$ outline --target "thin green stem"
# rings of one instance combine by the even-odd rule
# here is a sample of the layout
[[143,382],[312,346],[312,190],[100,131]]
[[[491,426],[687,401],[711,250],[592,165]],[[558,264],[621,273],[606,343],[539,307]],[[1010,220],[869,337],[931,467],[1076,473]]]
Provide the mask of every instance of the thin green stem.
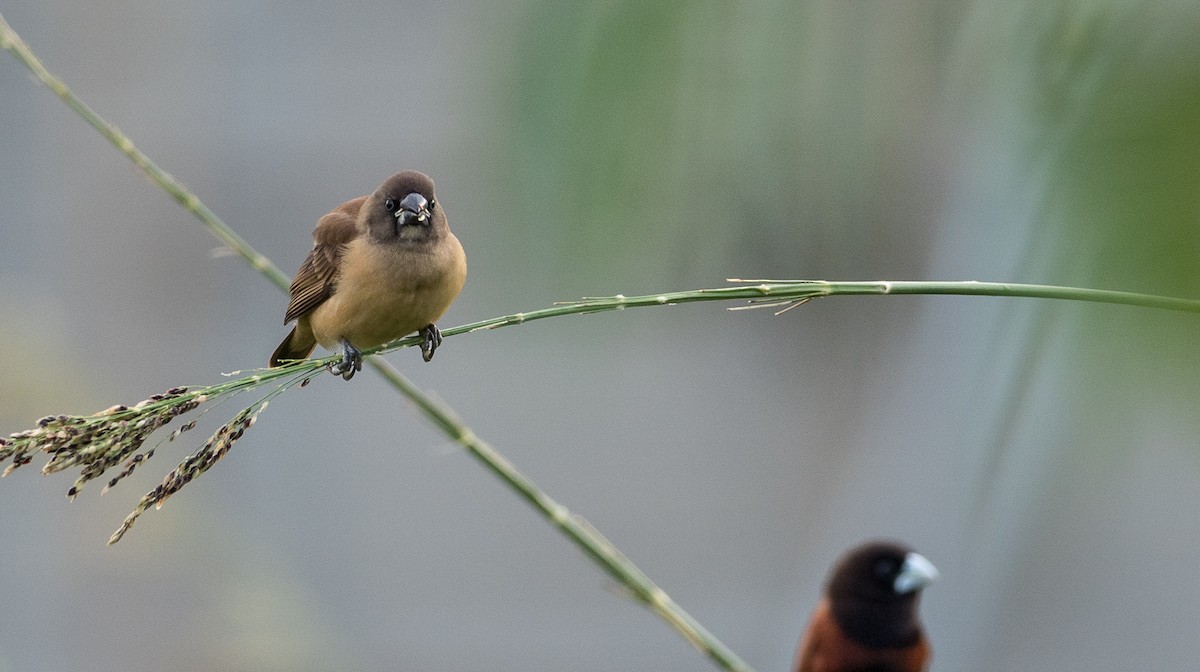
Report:
[[423,413],[437,426],[512,488],[538,510],[569,539],[577,545],[636,599],[648,607],[680,633],[699,650],[725,669],[749,671],[750,667],[678,605],[598,531],[583,519],[549,496],[498,451],[458,420],[453,411],[426,396],[385,360],[374,356],[369,361],[374,368],[418,405]]
[[[1187,312],[1200,313],[1200,300],[1106,290],[1061,286],[970,281],[944,282],[909,281],[852,281],[836,282],[813,280],[730,280],[746,284],[726,287],[680,291],[634,296],[589,297],[578,301],[563,302],[546,308],[495,317],[442,330],[444,337],[517,325],[548,318],[635,308],[710,301],[747,300],[749,305],[735,307],[730,310],[754,308],[781,308],[781,312],[818,298],[833,296],[868,295],[953,295],[1040,298],[1090,302]],[[420,344],[421,338],[414,335],[364,352],[376,354]],[[337,357],[330,357],[320,362],[331,362]]]
[[[445,336],[515,325],[552,317],[643,307],[710,301],[747,300],[752,304],[738,308],[793,306],[821,297],[845,295],[953,295],[1046,298],[1114,304],[1200,313],[1200,300],[1196,300],[1105,290],[1060,286],[970,281],[946,282],[902,281],[855,281],[835,282],[815,280],[730,280],[747,284],[727,287],[670,292],[633,296],[590,297],[579,301],[565,302],[548,308],[496,317],[443,330]],[[419,338],[400,340],[393,345],[418,344]]]
[[[440,405],[405,378],[387,362],[377,357],[370,357],[370,364],[420,408],[429,420],[461,445],[536,508],[569,539],[578,545],[611,576],[622,584],[700,650],[725,669],[751,672],[751,668],[677,605],[641,571],[600,534],[547,495],[497,451],[479,438],[448,409]],[[211,233],[232,249],[277,286],[286,291],[290,284],[287,277],[268,259],[256,251],[206,207],[196,196],[137,149],[129,138],[93,111],[73,94],[62,81],[47,70],[0,14],[0,47],[10,51],[66,103],[140,168],[151,180],[202,221]],[[295,364],[267,374],[255,374],[261,381],[294,374],[307,365]]]

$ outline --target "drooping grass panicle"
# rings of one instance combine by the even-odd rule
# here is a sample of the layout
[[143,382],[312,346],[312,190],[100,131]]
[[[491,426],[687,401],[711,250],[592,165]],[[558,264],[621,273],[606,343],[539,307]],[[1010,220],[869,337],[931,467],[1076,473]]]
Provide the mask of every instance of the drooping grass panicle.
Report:
[[180,415],[193,410],[209,400],[203,392],[191,392],[185,387],[175,387],[130,406],[117,405],[89,416],[58,415],[44,417],[37,422],[35,428],[12,434],[6,439],[0,439],[0,461],[11,458],[12,462],[0,475],[6,476],[19,467],[29,463],[37,453],[47,453],[50,457],[41,470],[46,475],[74,467],[81,467],[81,474],[67,494],[72,500],[87,483],[140,449],[151,434]]
[[269,402],[269,397],[287,387],[282,385],[276,392],[237,413],[230,421],[218,428],[201,448],[187,457],[165,477],[161,483],[142,497],[136,506],[110,538],[107,544],[112,545],[119,541],[142,514],[151,507],[160,508],[165,500],[195,478],[204,473],[226,455],[232,447],[255,422]]
[[106,474],[112,474],[102,490],[102,495],[151,458],[163,442],[173,441],[196,426],[198,417],[180,424],[168,435],[153,443],[148,442],[151,436],[183,415],[204,407],[201,414],[241,393],[271,382],[278,382],[275,388],[220,427],[201,448],[178,465],[159,486],[145,495],[109,543],[115,543],[150,505],[160,506],[164,500],[219,461],[265,409],[268,400],[292,386],[306,384],[322,365],[310,361],[264,371],[217,385],[197,388],[175,387],[132,405],[117,405],[91,415],[54,415],[41,418],[34,427],[0,439],[0,462],[9,460],[0,477],[6,476],[43,453],[49,457],[41,472],[46,475],[78,467],[80,473],[66,494],[72,501],[79,495],[87,483]]

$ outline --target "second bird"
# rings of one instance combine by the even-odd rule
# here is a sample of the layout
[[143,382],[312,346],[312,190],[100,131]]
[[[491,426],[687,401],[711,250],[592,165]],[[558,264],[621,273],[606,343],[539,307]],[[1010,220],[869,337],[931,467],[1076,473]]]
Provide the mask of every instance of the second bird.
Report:
[[462,290],[467,272],[465,255],[461,244],[449,228],[445,212],[435,197],[433,180],[418,171],[403,171],[388,178],[374,193],[345,202],[319,220],[313,234],[314,246],[290,285],[291,298],[283,322],[298,322],[269,359],[272,368],[288,360],[307,358],[317,344],[331,350],[341,349],[343,359],[331,369],[348,381],[362,366],[361,351],[419,331],[423,360],[430,361],[442,338],[435,324]]
[[824,596],[815,610],[800,643],[793,668],[793,672],[923,672],[928,669],[931,652],[917,613],[918,603],[922,589],[937,578],[938,572],[929,561],[906,546],[893,542],[876,541],[863,544],[848,551],[836,564],[827,583]]

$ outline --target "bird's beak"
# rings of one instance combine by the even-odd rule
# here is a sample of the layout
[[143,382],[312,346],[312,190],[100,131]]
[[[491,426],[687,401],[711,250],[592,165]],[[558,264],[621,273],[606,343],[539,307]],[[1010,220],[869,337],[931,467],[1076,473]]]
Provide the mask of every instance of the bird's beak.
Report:
[[919,590],[937,579],[939,574],[934,565],[924,557],[914,552],[910,552],[906,555],[898,575],[893,584],[895,591],[899,594],[905,594]]
[[429,220],[430,214],[428,208],[428,202],[421,194],[413,192],[409,194],[402,199],[400,203],[400,207],[395,214],[400,226],[412,224],[423,224]]

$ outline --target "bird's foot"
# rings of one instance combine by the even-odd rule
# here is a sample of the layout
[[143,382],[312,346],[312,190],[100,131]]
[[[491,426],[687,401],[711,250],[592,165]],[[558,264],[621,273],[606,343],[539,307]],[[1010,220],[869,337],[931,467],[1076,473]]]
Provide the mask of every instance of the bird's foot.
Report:
[[441,344],[443,339],[440,330],[432,323],[418,330],[423,339],[421,345],[422,357],[425,362],[429,362],[433,357],[435,351]]
[[354,374],[362,369],[362,353],[357,349],[347,340],[343,338],[340,342],[342,346],[342,358],[340,362],[329,364],[329,370],[335,375],[341,375],[344,380],[350,380]]

